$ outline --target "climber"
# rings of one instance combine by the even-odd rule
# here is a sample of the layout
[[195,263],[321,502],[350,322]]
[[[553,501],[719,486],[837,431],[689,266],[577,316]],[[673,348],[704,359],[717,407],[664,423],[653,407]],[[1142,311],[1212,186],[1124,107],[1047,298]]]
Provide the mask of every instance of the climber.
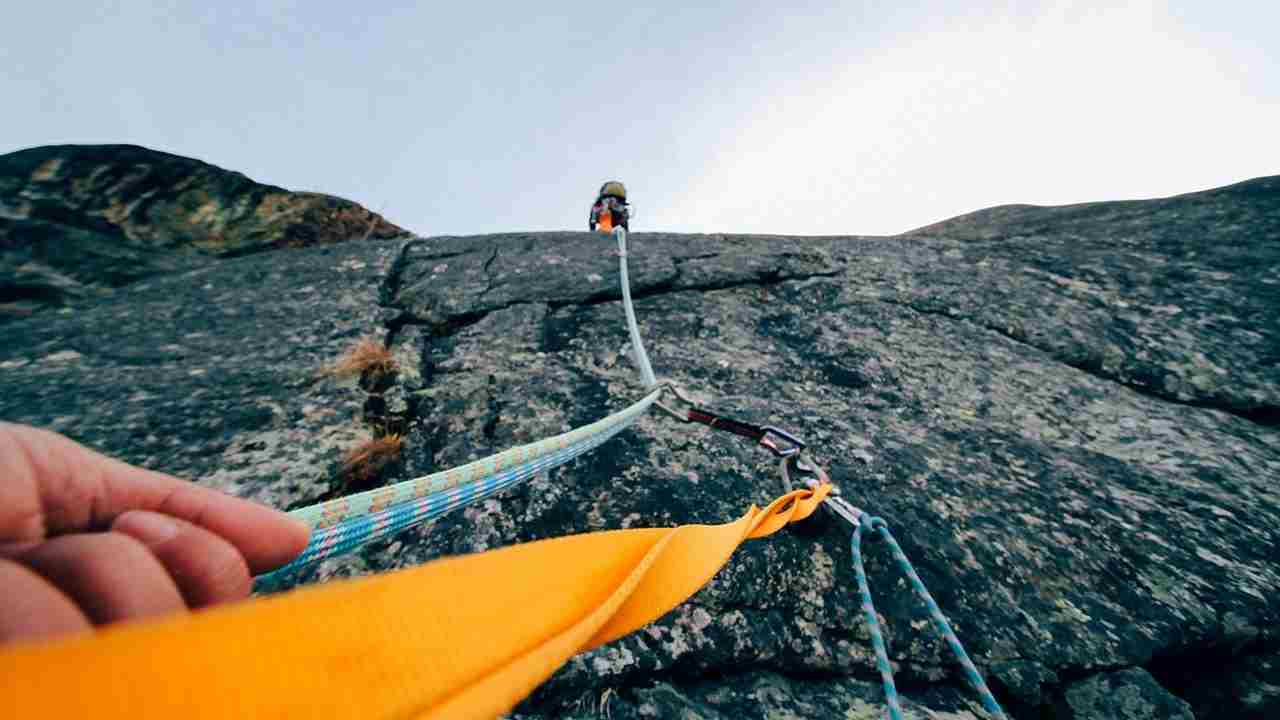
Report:
[[600,189],[596,200],[591,208],[588,225],[590,231],[611,232],[614,227],[620,226],[629,231],[629,225],[630,207],[627,202],[625,186],[620,181],[610,181],[603,184]]

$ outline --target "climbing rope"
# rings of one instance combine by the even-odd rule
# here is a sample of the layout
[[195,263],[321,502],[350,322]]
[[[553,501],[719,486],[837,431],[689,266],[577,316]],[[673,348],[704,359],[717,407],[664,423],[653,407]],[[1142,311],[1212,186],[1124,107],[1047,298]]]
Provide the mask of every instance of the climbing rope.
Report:
[[866,528],[877,531],[888,544],[892,555],[899,567],[909,579],[914,592],[926,606],[935,629],[946,642],[964,671],[967,680],[977,693],[984,708],[995,717],[1002,720],[1007,717],[963,647],[948,621],[896,541],[883,519],[861,512],[850,539],[857,583],[861,597],[861,607],[869,627],[872,643],[888,706],[888,716],[893,720],[902,720],[902,711],[887,650],[865,573],[861,550],[862,530]]
[[648,388],[654,386],[657,382],[640,335],[630,292],[627,256],[626,231],[622,226],[614,229],[613,233],[618,245],[621,291],[626,319],[631,342],[632,352],[644,386]]
[[[648,394],[625,409],[596,422],[553,437],[508,450],[458,467],[369,491],[294,510],[290,514],[313,529],[307,546],[297,558],[279,569],[255,578],[255,592],[272,592],[293,583],[306,568],[323,560],[352,552],[359,547],[436,518],[490,496],[587,453],[630,426],[655,403],[663,392],[671,391],[684,398],[671,384],[657,382],[640,335],[629,286],[626,230],[620,226],[612,231],[618,245],[620,283],[632,356]],[[767,446],[772,441],[761,433],[760,441]]]
[[515,448],[452,469],[296,510],[290,513],[312,527],[311,539],[301,554],[287,565],[255,578],[255,591],[269,592],[293,582],[303,569],[323,560],[348,553],[363,545],[428,521],[509,488],[539,473],[561,465],[595,448],[633,424],[659,397],[663,388],[659,388],[625,409],[596,422],[559,435]]

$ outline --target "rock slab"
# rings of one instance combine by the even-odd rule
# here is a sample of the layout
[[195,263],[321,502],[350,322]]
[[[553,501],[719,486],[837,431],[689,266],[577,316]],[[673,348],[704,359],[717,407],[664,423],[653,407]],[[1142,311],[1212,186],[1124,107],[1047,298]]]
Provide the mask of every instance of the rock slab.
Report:
[[[854,503],[884,517],[1000,698],[1016,718],[1087,716],[1097,685],[1125,680],[1146,703],[1162,689],[1189,703],[1197,718],[1276,716],[1274,659],[1280,647],[1280,435],[1272,414],[1280,402],[1279,274],[1280,178],[1264,178],[1228,188],[1158,201],[1017,210],[891,238],[633,234],[631,274],[643,336],[656,370],[714,409],[796,432]],[[540,233],[359,243],[269,252],[138,282],[95,304],[0,325],[0,418],[49,427],[129,460],[282,507],[312,501],[326,493],[342,451],[394,416],[405,437],[405,455],[387,483],[452,466],[597,419],[638,396],[610,241],[588,233]],[[848,529],[829,516],[809,527],[745,545],[700,594],[640,632],[575,658],[516,711],[519,717],[615,717],[863,717],[884,711],[850,565]],[[612,528],[726,521],[782,492],[772,457],[736,438],[653,416],[585,457],[499,496],[314,569],[308,581],[380,571],[545,537]],[[918,717],[984,717],[887,552],[871,544],[867,568],[903,696]],[[323,372],[351,343],[369,333],[386,343],[401,365],[393,384],[374,393]],[[1208,656],[1225,672],[1202,672]]]

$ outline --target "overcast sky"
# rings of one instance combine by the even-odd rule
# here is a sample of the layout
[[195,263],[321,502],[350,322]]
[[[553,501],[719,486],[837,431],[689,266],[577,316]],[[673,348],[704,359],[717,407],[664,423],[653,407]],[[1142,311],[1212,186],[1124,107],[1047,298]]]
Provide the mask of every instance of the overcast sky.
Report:
[[602,180],[623,179],[636,209],[633,230],[807,234],[891,234],[983,207],[1014,202],[1045,204],[1164,196],[1280,172],[1280,2],[1248,1],[1098,3],[724,2],[701,10],[681,1],[644,6],[627,3],[421,2],[46,0],[27,4],[0,24],[0,152],[51,143],[133,143],[201,159],[267,183],[352,198],[423,235],[585,228],[587,209]]

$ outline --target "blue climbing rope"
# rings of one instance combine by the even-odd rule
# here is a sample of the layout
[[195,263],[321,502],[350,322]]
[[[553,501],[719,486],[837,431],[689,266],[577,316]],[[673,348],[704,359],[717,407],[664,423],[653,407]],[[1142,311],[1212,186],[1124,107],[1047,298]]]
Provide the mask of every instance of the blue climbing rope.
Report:
[[861,598],[861,607],[868,624],[878,669],[882,679],[891,720],[902,720],[903,716],[886,647],[866,577],[860,546],[862,530],[866,526],[878,532],[888,544],[894,558],[911,583],[915,594],[925,603],[935,629],[944,638],[963,669],[967,680],[977,693],[984,708],[996,718],[1005,720],[1006,716],[963,647],[948,621],[892,535],[883,519],[862,512],[852,534],[851,543],[855,572]]

